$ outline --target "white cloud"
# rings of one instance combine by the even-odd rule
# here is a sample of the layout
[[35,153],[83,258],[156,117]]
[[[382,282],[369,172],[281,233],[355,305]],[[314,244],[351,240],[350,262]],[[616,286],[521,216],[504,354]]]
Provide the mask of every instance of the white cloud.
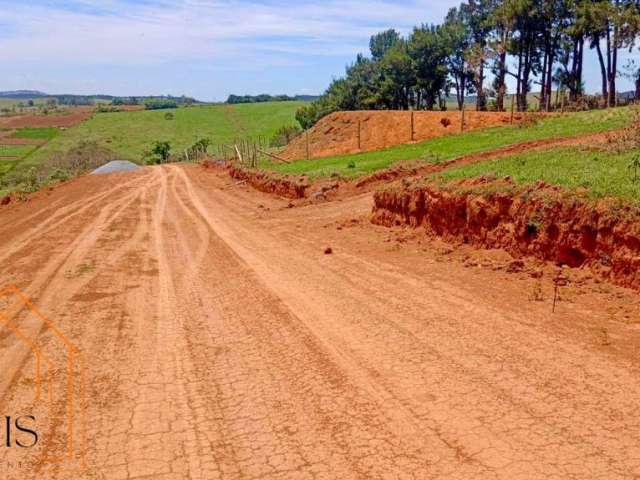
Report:
[[72,65],[92,65],[135,66],[206,60],[225,62],[229,65],[256,62],[261,65],[304,61],[295,56],[344,56],[366,49],[366,37],[383,28],[394,27],[406,31],[416,24],[441,20],[448,7],[457,1],[415,1],[403,3],[384,0],[369,1],[355,0],[317,2],[313,3],[293,2],[266,3],[257,1],[219,0],[185,0],[133,3],[122,0],[104,0],[98,3],[87,0],[77,0],[63,7],[12,0],[0,12],[0,24],[10,25],[9,34],[0,37],[0,53],[4,62],[42,62]]

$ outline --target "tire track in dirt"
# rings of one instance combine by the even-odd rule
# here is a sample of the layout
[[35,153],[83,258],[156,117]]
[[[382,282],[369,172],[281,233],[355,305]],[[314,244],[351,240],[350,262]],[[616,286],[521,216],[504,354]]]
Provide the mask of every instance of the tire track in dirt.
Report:
[[[476,280],[461,265],[438,263],[428,250],[418,256],[386,251],[374,226],[363,223],[337,232],[335,225],[369,215],[370,198],[367,194],[337,202],[288,210],[286,202],[239,187],[221,174],[205,174],[196,166],[164,166],[145,169],[129,187],[114,191],[118,181],[108,178],[91,195],[107,195],[98,208],[76,213],[81,205],[77,193],[61,199],[53,191],[51,203],[68,210],[69,220],[60,219],[61,234],[48,227],[41,238],[28,232],[42,228],[35,223],[12,234],[22,243],[0,268],[0,282],[16,278],[88,357],[88,472],[81,479],[350,478],[632,478],[640,469],[636,439],[640,433],[638,364],[635,360],[611,356],[590,345],[578,333],[564,334],[553,325],[600,318],[607,306],[585,307],[578,301],[565,316],[551,317],[544,305],[527,303],[521,284],[503,281],[493,271]],[[19,371],[3,391],[2,409],[18,409],[29,387]],[[19,356],[9,338],[2,338],[3,363],[20,365]],[[10,267],[26,257],[20,277]],[[12,478],[44,478],[28,471]],[[69,479],[63,472],[50,472],[50,479]],[[91,263],[92,270],[79,274],[77,266]],[[322,255],[326,244],[334,245],[334,255]],[[55,425],[44,435],[58,435]],[[0,223],[0,236],[9,227]],[[47,332],[34,333],[47,341]]]

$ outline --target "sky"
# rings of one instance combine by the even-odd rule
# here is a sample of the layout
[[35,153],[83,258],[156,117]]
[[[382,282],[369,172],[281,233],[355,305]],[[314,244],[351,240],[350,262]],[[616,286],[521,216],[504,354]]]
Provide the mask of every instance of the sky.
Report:
[[[459,4],[459,0],[333,0],[312,2],[303,0],[0,0],[0,90],[32,89],[53,93],[132,95],[186,95],[209,101],[222,101],[230,94],[318,94],[323,92],[333,78],[339,77],[358,52],[367,52],[369,36],[388,28],[394,28],[407,35],[415,24],[441,22],[449,8]],[[599,89],[599,72],[595,58],[588,54],[585,74],[588,91]],[[622,81],[620,89],[631,89],[630,82]]]

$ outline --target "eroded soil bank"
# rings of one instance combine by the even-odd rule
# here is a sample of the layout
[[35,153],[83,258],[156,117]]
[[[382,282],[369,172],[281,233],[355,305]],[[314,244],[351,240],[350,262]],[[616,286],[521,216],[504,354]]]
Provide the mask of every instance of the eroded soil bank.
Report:
[[494,180],[482,178],[441,185],[435,182],[410,185],[398,185],[375,193],[372,223],[386,226],[403,225],[426,228],[429,234],[486,248],[503,248],[516,257],[531,256],[575,268],[588,267],[599,276],[624,286],[640,289],[640,213],[637,208],[611,199],[593,200],[541,182],[532,186],[516,186],[510,179]]
[[228,168],[230,176],[236,180],[245,181],[257,190],[264,192],[278,195],[293,199],[304,198],[307,189],[311,185],[306,177],[293,177],[281,175],[275,173],[259,170],[251,170],[231,165]]

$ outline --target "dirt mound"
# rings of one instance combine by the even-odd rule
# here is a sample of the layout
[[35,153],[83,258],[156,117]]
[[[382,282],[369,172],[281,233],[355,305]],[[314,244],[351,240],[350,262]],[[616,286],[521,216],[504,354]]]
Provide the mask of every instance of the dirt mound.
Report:
[[433,183],[416,186],[401,186],[375,193],[372,223],[389,226],[398,225],[424,226],[429,233],[451,240],[461,241],[485,248],[503,248],[515,256],[531,256],[573,267],[588,267],[601,276],[622,285],[640,289],[640,213],[637,208],[609,200],[593,201],[543,183],[528,188],[515,186],[509,179],[499,180],[478,179],[455,182],[444,187]]
[[275,174],[270,172],[255,170],[250,170],[234,166],[228,166],[230,177],[238,180],[245,181],[254,188],[262,192],[274,194],[289,198],[304,198],[307,189],[310,185],[307,177],[299,177],[297,178]]
[[[422,141],[446,135],[459,133],[461,128],[462,114],[458,111],[413,111],[355,111],[351,112],[336,112],[328,115],[319,121],[308,133],[309,156],[313,158],[375,150],[395,145]],[[510,113],[468,111],[464,113],[464,131],[510,124]],[[302,134],[291,142],[280,155],[288,160],[307,158],[307,134]],[[516,114],[513,120],[518,122],[523,119],[522,114]]]

